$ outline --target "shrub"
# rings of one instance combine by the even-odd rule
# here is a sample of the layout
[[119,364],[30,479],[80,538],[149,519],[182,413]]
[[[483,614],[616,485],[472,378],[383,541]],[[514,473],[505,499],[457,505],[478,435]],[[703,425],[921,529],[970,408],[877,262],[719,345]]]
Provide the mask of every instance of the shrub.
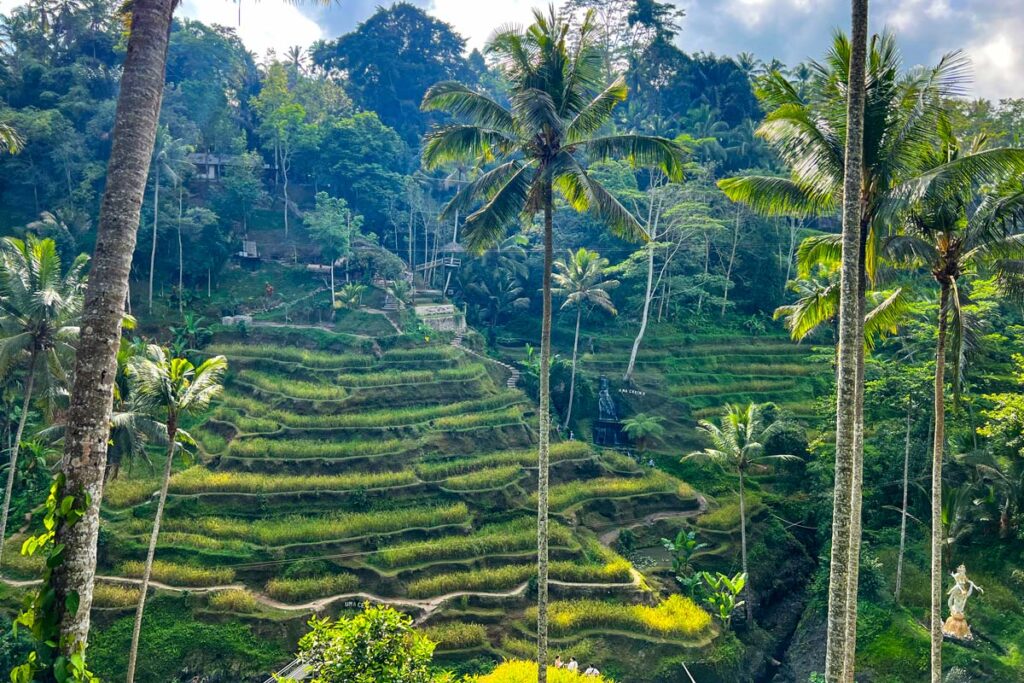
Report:
[[160,482],[157,478],[149,479],[129,479],[122,476],[110,481],[105,485],[103,493],[103,502],[110,508],[124,508],[140,504],[150,499],[160,486]]
[[279,440],[260,438],[238,439],[231,442],[228,452],[232,457],[253,458],[305,459],[310,458],[337,459],[388,454],[396,454],[419,447],[422,442],[418,440],[380,439],[341,442],[297,439]]
[[[691,637],[704,631],[712,624],[710,615],[688,598],[678,595],[673,595],[656,606],[638,605],[628,605],[592,600],[557,601],[550,604],[550,626],[554,635],[567,635],[575,631],[586,629],[612,629],[628,631],[638,631],[661,637]],[[529,611],[535,619],[537,609],[532,607]]]
[[297,603],[306,600],[335,595],[355,592],[359,586],[359,579],[355,575],[341,573],[299,578],[275,578],[268,581],[266,585],[266,592],[270,597],[285,602]]
[[349,393],[343,388],[329,384],[297,380],[284,377],[251,370],[242,370],[236,375],[239,381],[261,390],[293,398],[321,401],[336,401],[345,399]]
[[270,493],[308,491],[342,491],[346,490],[387,488],[407,485],[418,481],[411,470],[386,472],[356,473],[336,475],[275,475],[228,471],[212,471],[200,466],[195,466],[173,476],[170,482],[170,490],[175,493],[190,494],[213,492]]
[[259,606],[255,597],[250,591],[243,589],[235,589],[233,588],[212,593],[208,600],[208,606],[215,610],[228,612],[249,613],[257,611]]
[[103,608],[124,608],[136,606],[139,600],[140,591],[138,587],[106,582],[97,582],[94,587],[93,598],[93,606]]
[[[234,578],[234,571],[229,568],[219,568],[203,567],[192,565],[180,564],[162,560],[155,560],[153,564],[152,580],[174,586],[207,586],[230,583]],[[144,563],[140,561],[128,561],[122,565],[121,572],[125,577],[141,578],[144,570]]]
[[205,534],[219,538],[230,538],[252,541],[268,545],[341,540],[372,534],[382,534],[414,528],[428,528],[469,522],[469,511],[464,503],[454,505],[417,507],[357,513],[342,513],[313,517],[295,515],[273,519],[248,520],[222,517],[166,518],[164,524],[168,531],[181,531]]
[[[538,677],[538,664],[532,661],[516,660],[502,662],[492,673],[470,679],[475,683],[534,683]],[[602,676],[590,677],[585,676],[580,672],[571,672],[563,668],[559,670],[549,665],[547,675],[548,683],[612,683],[611,679]]]
[[419,598],[433,597],[460,591],[493,591],[513,588],[536,574],[536,567],[533,563],[522,565],[508,565],[500,567],[480,569],[463,572],[444,574],[419,579],[409,582],[408,589],[410,597]]
[[487,642],[487,632],[484,626],[480,624],[457,622],[448,622],[428,627],[423,630],[427,638],[436,643],[437,649],[442,650],[461,650],[480,646]]
[[451,477],[443,481],[444,488],[461,491],[477,490],[504,487],[516,481],[522,473],[522,468],[517,465],[510,465],[481,470],[458,476]]
[[[660,471],[646,473],[643,477],[629,478],[603,477],[587,480],[576,480],[553,486],[550,491],[549,505],[552,510],[563,510],[572,505],[592,499],[619,498],[652,493],[677,493],[680,497],[689,498],[693,496],[693,489],[686,484]],[[532,495],[531,501],[536,502],[536,494]]]

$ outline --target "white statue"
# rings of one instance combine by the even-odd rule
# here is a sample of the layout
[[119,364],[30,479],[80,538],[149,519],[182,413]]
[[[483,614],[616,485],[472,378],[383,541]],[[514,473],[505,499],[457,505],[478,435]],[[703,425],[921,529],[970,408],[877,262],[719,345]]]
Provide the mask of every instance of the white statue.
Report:
[[980,593],[984,592],[982,588],[967,578],[965,567],[962,563],[952,575],[955,582],[952,588],[948,592],[949,597],[948,604],[951,614],[943,625],[942,631],[944,635],[963,640],[971,640],[973,636],[964,615],[966,601],[973,593],[975,589]]

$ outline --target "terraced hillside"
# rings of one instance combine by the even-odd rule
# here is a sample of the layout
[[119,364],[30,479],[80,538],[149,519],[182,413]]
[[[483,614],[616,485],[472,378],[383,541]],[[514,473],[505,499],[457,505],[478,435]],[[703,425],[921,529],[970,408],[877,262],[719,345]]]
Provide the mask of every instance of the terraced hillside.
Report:
[[[388,602],[412,613],[439,643],[442,659],[530,655],[532,582],[535,572],[535,423],[533,408],[520,390],[506,388],[507,369],[445,344],[398,345],[385,351],[374,340],[319,337],[320,349],[300,347],[298,339],[219,339],[204,351],[227,355],[231,369],[224,397],[207,423],[194,429],[204,450],[198,463],[174,474],[154,574],[163,591],[189,589],[188,605],[201,620],[221,621],[225,612],[292,646],[309,612],[350,609],[366,599]],[[705,612],[683,597],[657,602],[645,577],[599,540],[604,533],[654,514],[683,517],[696,513],[703,500],[684,482],[611,451],[597,453],[583,442],[556,443],[552,450],[552,633],[560,652],[588,658],[634,682],[654,673],[653,663],[683,654],[698,660],[718,632]],[[105,500],[102,574],[113,579],[140,575],[156,483],[139,467],[134,478],[112,483]],[[111,596],[106,605],[129,612],[130,599]],[[130,583],[107,580],[106,592],[131,591]],[[147,646],[163,636],[143,628],[143,660]]]

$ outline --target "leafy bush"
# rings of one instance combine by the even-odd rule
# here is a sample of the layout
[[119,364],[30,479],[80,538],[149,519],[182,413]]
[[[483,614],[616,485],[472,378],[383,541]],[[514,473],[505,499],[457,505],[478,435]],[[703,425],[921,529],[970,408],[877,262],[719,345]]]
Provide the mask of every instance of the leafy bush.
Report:
[[428,639],[436,643],[437,648],[441,650],[461,650],[480,646],[487,642],[487,632],[484,626],[480,624],[457,622],[447,622],[425,628],[423,632]]
[[271,597],[280,601],[294,603],[316,598],[355,592],[359,586],[359,579],[355,575],[341,573],[299,578],[275,578],[268,581],[266,585],[266,593]]
[[211,471],[201,466],[195,466],[173,476],[170,482],[170,490],[175,493],[190,494],[209,492],[272,493],[306,491],[337,491],[396,487],[417,482],[414,472],[408,470],[387,472],[356,473],[337,475],[275,475],[229,471]]
[[257,600],[250,591],[243,589],[227,589],[229,590],[218,591],[211,594],[208,600],[209,607],[215,610],[228,612],[247,613],[251,613],[257,611],[259,607]]
[[536,574],[536,567],[534,564],[508,565],[500,567],[480,569],[463,572],[437,575],[408,582],[408,591],[410,596],[416,598],[434,597],[460,591],[494,591],[513,588]]
[[94,587],[93,598],[93,606],[100,608],[124,608],[136,606],[139,599],[140,591],[138,587],[106,582],[97,582]]
[[[175,563],[163,560],[155,560],[153,564],[152,577],[154,581],[174,586],[209,586],[230,583],[234,578],[234,571],[229,568],[215,568]],[[127,577],[141,578],[144,570],[144,563],[140,561],[127,561],[121,567],[121,574]]]
[[[661,637],[689,637],[704,632],[711,624],[711,616],[687,597],[673,595],[656,606],[619,604],[594,600],[557,601],[550,604],[550,624],[553,635],[567,635],[582,629],[611,629],[642,632]],[[531,608],[529,618],[536,618],[536,608]]]
[[470,519],[466,504],[460,503],[454,505],[417,507],[359,513],[342,513],[313,517],[295,515],[273,519],[249,520],[219,517],[170,518],[163,521],[167,531],[181,531],[205,534],[219,538],[230,538],[252,541],[268,545],[339,540],[374,534],[386,533],[413,528],[426,528],[465,523]]

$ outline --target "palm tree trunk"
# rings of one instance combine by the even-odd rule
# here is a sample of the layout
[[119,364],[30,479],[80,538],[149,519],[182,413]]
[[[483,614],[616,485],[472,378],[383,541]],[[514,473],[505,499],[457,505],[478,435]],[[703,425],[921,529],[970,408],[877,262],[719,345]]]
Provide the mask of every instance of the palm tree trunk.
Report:
[[144,610],[154,559],[157,542],[168,490],[170,476],[172,471],[175,446],[176,430],[173,418],[168,423],[168,433],[169,443],[157,509],[151,533],[144,570],[140,586],[140,594],[135,617],[128,660],[126,683],[134,683],[138,648]]
[[845,670],[849,616],[848,604],[852,490],[856,443],[858,360],[857,350],[863,319],[859,317],[858,286],[860,268],[859,257],[863,140],[868,0],[851,0],[852,47],[850,60],[844,169],[842,252],[837,397],[836,450],[825,668],[826,682],[833,683],[843,680]]
[[908,483],[912,420],[912,403],[908,396],[907,417],[905,439],[905,449],[903,469],[903,483],[899,550],[895,581],[894,600],[899,603],[902,586],[903,565],[905,552],[908,500]]
[[705,232],[705,246],[703,274],[703,278],[701,282],[696,311],[697,316],[701,314],[706,291],[706,284],[709,272],[710,254],[710,235]]
[[745,482],[743,470],[739,469],[739,490],[740,512],[741,534],[741,558],[742,570],[746,578],[744,586],[744,594],[745,610],[748,627],[752,626],[753,622],[750,582],[748,566],[747,553],[746,516],[745,493]]
[[944,279],[941,283],[940,303],[934,384],[934,427],[931,486],[931,576],[930,655],[932,683],[941,683],[942,673],[942,625],[941,612],[942,590],[942,554],[943,540],[942,517],[942,471],[945,436],[945,418],[944,385],[948,309],[950,302],[950,282]]
[[158,234],[159,200],[159,163],[157,163],[154,172],[154,208],[153,225],[148,287],[148,312],[152,314],[153,304],[154,276]]
[[286,239],[289,234],[289,195],[288,190],[289,186],[288,167],[288,162],[285,161],[286,155],[282,152],[282,161],[281,166],[283,182],[282,186],[284,209],[283,217],[284,223],[284,235]]
[[6,529],[17,470],[17,461],[24,430],[31,403],[31,399],[34,387],[35,371],[37,352],[33,350],[30,356],[22,409],[14,439],[8,464],[9,468],[2,511],[0,515],[0,562],[2,562],[2,557],[6,535]]
[[548,515],[549,455],[550,423],[550,373],[552,302],[551,279],[553,263],[553,207],[551,180],[546,179],[544,191],[544,250],[542,335],[541,340],[539,390],[538,506],[538,613],[537,622],[538,638],[537,643],[538,683],[547,683],[548,630]]
[[[84,304],[67,425],[62,470],[65,477],[65,494],[89,498],[85,514],[75,525],[57,524],[56,543],[64,545],[63,561],[53,571],[53,586],[59,613],[61,651],[66,655],[80,652],[87,642],[96,562],[99,515],[113,397],[113,386],[128,280],[144,191],[154,144],[163,89],[166,58],[171,19],[176,0],[135,0],[117,107],[112,146],[94,253]],[[78,596],[76,611],[66,609]]]
[[739,207],[737,207],[736,217],[730,254],[725,275],[725,281],[723,284],[723,293],[720,317],[723,319],[727,308],[729,290],[731,286],[731,276],[735,260],[739,237],[741,213]]
[[569,398],[564,426],[565,429],[568,429],[573,408],[575,381],[577,366],[578,350],[578,346],[581,318],[582,310],[582,306],[578,306],[574,340]]
[[654,247],[652,238],[648,245],[648,267],[647,280],[640,328],[633,344],[629,362],[625,373],[623,379],[628,382],[632,380],[639,348],[645,334],[649,318],[650,305],[653,294],[652,290],[653,284],[654,260]]
[[183,249],[181,227],[183,204],[183,188],[179,183],[179,205],[177,229],[179,263],[178,282],[178,302],[179,314],[183,314]]

